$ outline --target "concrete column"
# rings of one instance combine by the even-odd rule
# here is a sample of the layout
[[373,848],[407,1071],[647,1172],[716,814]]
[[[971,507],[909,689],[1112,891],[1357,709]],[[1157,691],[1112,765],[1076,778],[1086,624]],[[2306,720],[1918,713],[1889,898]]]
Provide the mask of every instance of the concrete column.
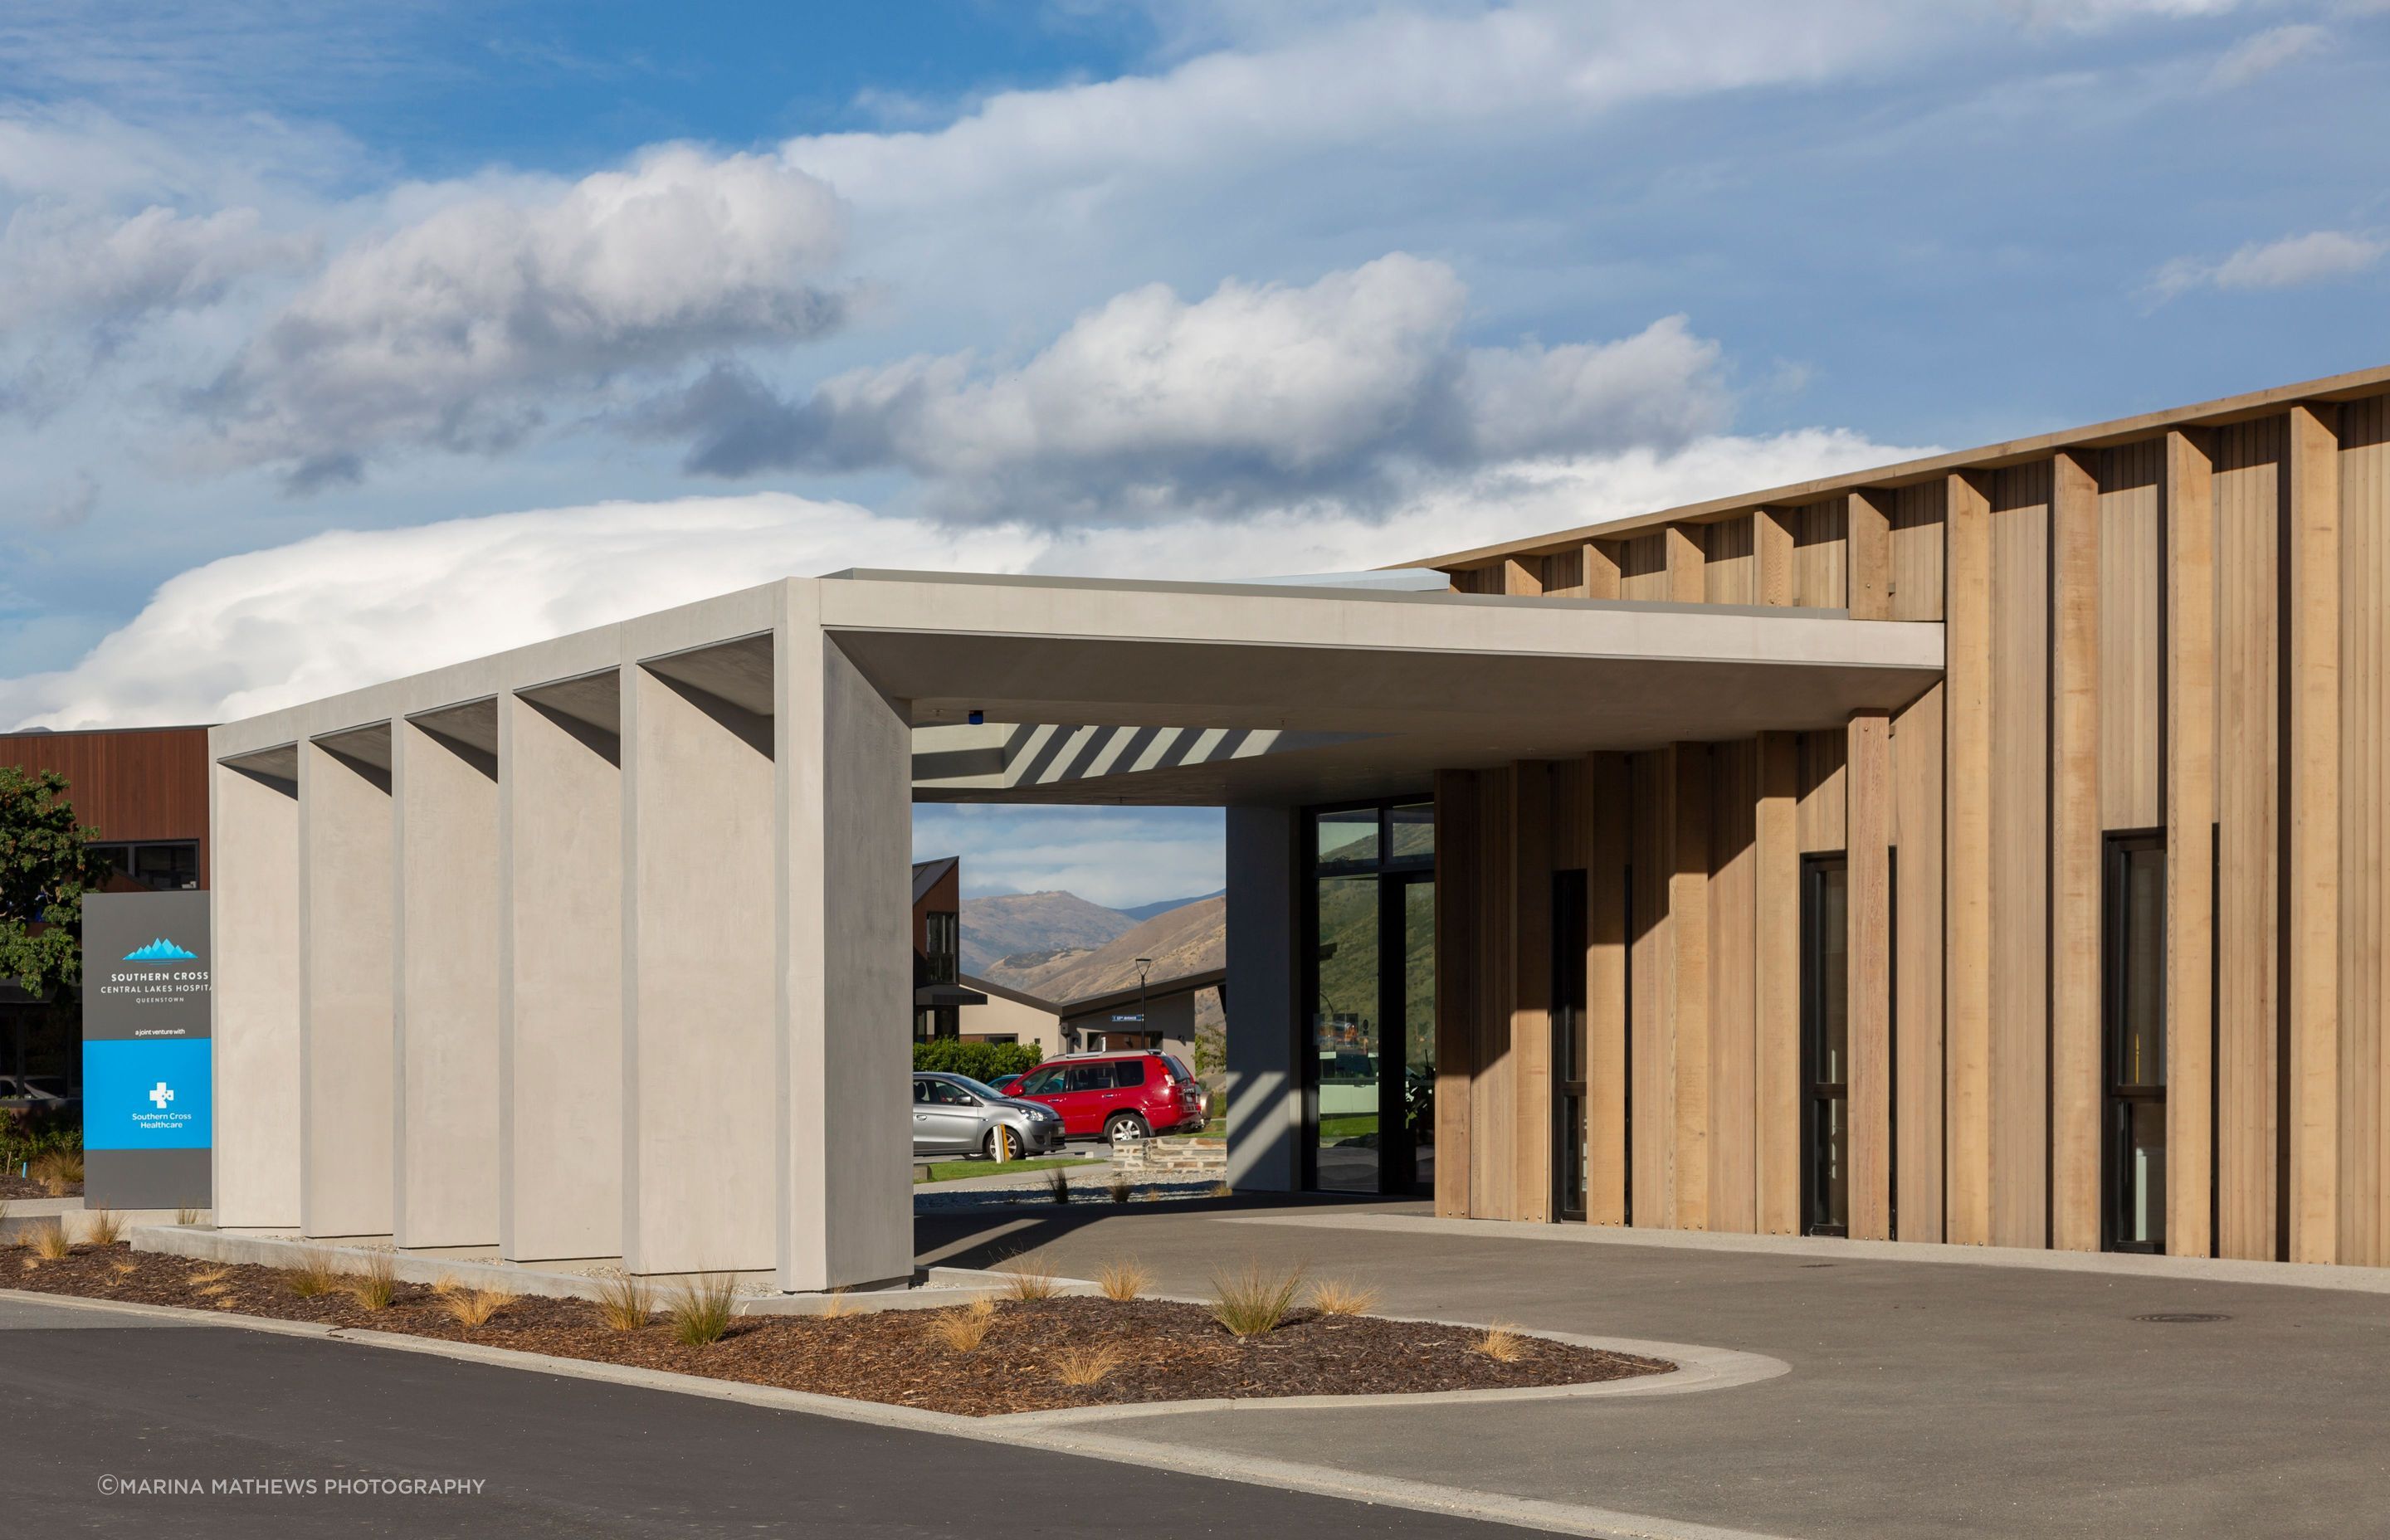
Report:
[[211,766],[212,929],[215,956],[212,981],[213,1096],[219,1111],[214,1131],[213,1220],[221,1227],[292,1228],[301,1222],[300,869],[298,787],[294,779],[266,771],[219,764]]
[[[516,1261],[619,1256],[623,1248],[623,804],[620,736],[552,707],[511,694],[501,698],[499,729],[501,885],[499,1115],[499,1223],[503,1255]],[[603,681],[610,693],[620,688],[610,674]]]
[[387,727],[341,736],[339,750],[313,741],[299,750],[301,955],[302,1164],[301,1227],[309,1237],[381,1236],[392,1233],[394,1053],[393,839],[389,772],[376,759],[388,757]]
[[486,702],[421,720],[394,723],[392,779],[396,846],[395,1139],[394,1240],[400,1247],[483,1246],[498,1239],[498,895],[497,763],[494,753],[452,731],[495,745],[495,707]]
[[902,1115],[910,1067],[910,733],[906,707],[880,695],[814,620],[811,584],[790,584],[790,611],[775,637],[780,847],[777,874],[781,926],[778,963],[778,1277],[783,1290],[811,1290],[909,1277],[913,1256],[909,1116]]
[[777,948],[774,906],[761,896],[774,892],[777,840],[772,721],[686,681],[695,663],[686,655],[623,669],[623,1253],[629,1271],[648,1274],[771,1269],[774,1265]]
[[1302,1180],[1301,1141],[1304,1133],[1302,1060],[1304,1013],[1297,1008],[1298,968],[1295,955],[1298,815],[1286,807],[1231,806],[1226,811],[1227,952],[1228,1182],[1238,1190],[1292,1191]]

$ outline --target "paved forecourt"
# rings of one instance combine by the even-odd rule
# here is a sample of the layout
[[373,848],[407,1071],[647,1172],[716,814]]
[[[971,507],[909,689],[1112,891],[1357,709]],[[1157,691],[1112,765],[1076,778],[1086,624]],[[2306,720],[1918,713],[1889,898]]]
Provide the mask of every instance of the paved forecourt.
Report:
[[[1382,1288],[1384,1312],[1712,1345],[1788,1360],[1790,1375],[1699,1396],[1462,1407],[1199,1413],[1124,1420],[1118,1436],[1250,1458],[1300,1457],[1321,1466],[1693,1524],[1792,1536],[2242,1534],[2340,1536],[2376,1532],[2389,1487],[2379,1431],[2390,1421],[2389,1330],[2372,1270],[2351,1270],[2357,1290],[1876,1258],[1827,1242],[1749,1242],[1750,1251],[1670,1244],[1666,1235],[1434,1222],[1422,1204],[1302,1201],[921,1214],[915,1226],[922,1259],[980,1266],[1022,1252],[1073,1276],[1128,1253],[1157,1269],[1163,1292],[1201,1294],[1214,1270],[1255,1257]],[[2147,1321],[2149,1315],[2222,1315],[2221,1321]]]
[[[327,1534],[552,1537],[876,1537],[896,1534],[1107,1537],[1121,1534],[1124,1495],[1133,1494],[1137,1534],[1160,1540],[1232,1534],[1288,1534],[1338,1540],[1469,1540],[1519,1533],[1497,1525],[986,1442],[322,1340],[31,1302],[0,1297],[0,1418],[10,1429],[6,1534],[164,1534],[197,1540],[313,1540]],[[173,1483],[252,1482],[247,1495],[193,1492]],[[276,1482],[317,1484],[288,1495],[264,1489]]]

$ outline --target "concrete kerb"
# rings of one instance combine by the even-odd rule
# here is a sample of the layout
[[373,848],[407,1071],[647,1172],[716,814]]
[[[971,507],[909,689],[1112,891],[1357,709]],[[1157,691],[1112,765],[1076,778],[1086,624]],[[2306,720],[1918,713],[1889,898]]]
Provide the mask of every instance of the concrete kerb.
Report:
[[1746,1253],[1822,1259],[1989,1267],[2328,1290],[2390,1295],[2390,1267],[1891,1241],[1434,1217],[1393,1213],[1281,1213],[1219,1216],[1224,1223],[1384,1232],[1404,1235]]
[[[446,1281],[467,1289],[484,1289],[540,1297],[597,1299],[608,1281],[621,1274],[601,1262],[543,1266],[409,1253],[384,1245],[221,1231],[201,1226],[151,1225],[130,1227],[124,1237],[134,1250],[218,1263],[289,1268],[320,1258],[343,1273],[360,1272],[368,1264],[387,1258],[398,1280],[430,1285]],[[815,1294],[767,1293],[768,1274],[729,1274],[740,1291],[734,1308],[737,1315],[823,1315],[900,1309],[939,1309],[983,1298],[1008,1298],[1012,1286],[1003,1271],[935,1266],[912,1287]],[[1063,1296],[1090,1296],[1100,1290],[1087,1280],[1056,1278],[1053,1291]],[[649,1279],[661,1303],[667,1302],[678,1278]]]
[[[1148,1416],[1235,1407],[1240,1410],[1548,1398],[1538,1390],[1361,1397],[1293,1397],[1240,1402],[1196,1401],[1075,1409],[1063,1414],[1024,1413],[981,1418],[408,1335],[0,1288],[0,1300],[111,1313],[198,1326],[265,1331],[732,1402],[753,1406],[1097,1458],[1208,1478],[1605,1540],[1783,1540],[1780,1536],[1277,1460],[1214,1454],[1176,1444],[1081,1431],[1081,1423],[1110,1423],[1125,1412]],[[1677,1386],[1678,1390],[1720,1389],[1787,1372],[1780,1360],[1690,1346],[1536,1332],[1529,1335],[1677,1359],[1685,1375],[1695,1354],[1716,1360],[1708,1378]],[[1726,1360],[1753,1360],[1741,1379]],[[1599,1393],[1620,1382],[1602,1382],[1582,1390]]]

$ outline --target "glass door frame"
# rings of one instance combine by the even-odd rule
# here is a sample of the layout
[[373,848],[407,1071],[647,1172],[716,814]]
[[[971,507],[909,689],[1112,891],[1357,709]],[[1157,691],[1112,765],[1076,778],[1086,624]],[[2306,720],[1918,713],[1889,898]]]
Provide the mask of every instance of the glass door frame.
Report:
[[[1827,1081],[1820,1077],[1824,1046],[1820,1039],[1829,1011],[1840,1011],[1846,1003],[1847,956],[1841,972],[1828,966],[1828,948],[1823,921],[1828,877],[1838,874],[1844,880],[1844,900],[1847,905],[1847,855],[1844,851],[1804,853],[1800,870],[1801,982],[1800,1046],[1801,1234],[1814,1236],[1846,1236],[1848,1213],[1836,1216],[1821,1212],[1825,1205],[1820,1112],[1828,1105],[1839,1106],[1842,1140],[1834,1153],[1844,1165],[1844,1193],[1847,1195],[1848,1126],[1847,1035],[1842,1046],[1845,1059],[1843,1081]],[[1842,916],[1847,937],[1847,907]]]
[[[1318,1188],[1319,1066],[1317,1020],[1320,987],[1318,890],[1323,879],[1372,879],[1377,882],[1379,1194],[1415,1197],[1425,1191],[1416,1174],[1418,1151],[1405,1122],[1405,1087],[1408,1067],[1407,1004],[1407,899],[1415,883],[1433,884],[1435,874],[1432,791],[1318,804],[1298,810],[1297,837],[1301,851],[1296,943],[1303,1009],[1298,1026],[1303,1108],[1299,1183],[1304,1191]],[[1318,850],[1318,819],[1325,815],[1372,813],[1378,821],[1375,854],[1370,860],[1321,864]],[[1430,847],[1423,853],[1395,855],[1394,809],[1422,807],[1430,809]]]

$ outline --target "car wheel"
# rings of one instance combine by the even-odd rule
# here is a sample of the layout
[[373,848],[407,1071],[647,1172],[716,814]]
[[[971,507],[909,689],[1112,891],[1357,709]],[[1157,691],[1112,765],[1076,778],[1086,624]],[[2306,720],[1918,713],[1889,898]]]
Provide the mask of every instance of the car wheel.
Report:
[[1142,1140],[1148,1136],[1148,1129],[1142,1118],[1133,1113],[1116,1113],[1105,1123],[1105,1136],[1111,1143],[1119,1144]]
[[986,1149],[992,1160],[1001,1163],[1018,1159],[1022,1152],[1019,1136],[1008,1125],[1000,1124],[989,1133],[986,1142]]

